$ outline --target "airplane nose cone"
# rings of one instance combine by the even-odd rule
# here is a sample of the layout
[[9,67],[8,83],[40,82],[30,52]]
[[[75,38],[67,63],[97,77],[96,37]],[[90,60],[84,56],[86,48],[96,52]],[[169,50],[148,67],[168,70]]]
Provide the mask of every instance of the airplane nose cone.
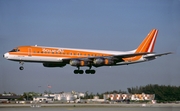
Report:
[[7,59],[9,54],[10,53],[6,53],[2,56]]

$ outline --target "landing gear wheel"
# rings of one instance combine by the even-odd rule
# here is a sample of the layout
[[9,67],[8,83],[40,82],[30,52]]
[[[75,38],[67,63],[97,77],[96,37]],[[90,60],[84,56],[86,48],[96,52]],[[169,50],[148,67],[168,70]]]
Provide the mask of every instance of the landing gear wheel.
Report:
[[85,70],[85,73],[88,74],[90,73],[90,70]]
[[85,72],[83,70],[79,70],[79,74],[83,74]]
[[22,66],[18,68],[21,70],[23,70],[25,68]]
[[85,73],[88,74],[95,74],[96,71],[94,70],[86,70]]
[[95,70],[91,70],[91,74],[95,74],[96,71]]
[[80,72],[78,70],[74,70],[74,74],[78,74]]
[[82,70],[74,70],[74,74],[83,74],[85,72]]

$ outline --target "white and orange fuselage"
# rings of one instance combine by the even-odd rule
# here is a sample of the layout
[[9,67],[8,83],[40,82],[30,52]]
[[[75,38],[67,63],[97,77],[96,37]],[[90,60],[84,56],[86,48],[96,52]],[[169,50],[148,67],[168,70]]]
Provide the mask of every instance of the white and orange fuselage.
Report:
[[[46,67],[62,67],[66,65],[66,64],[70,64],[72,66],[78,67],[78,68],[78,70],[74,70],[75,75],[76,74],[78,73],[82,74],[84,72],[83,71],[79,69],[81,67],[85,66],[89,67],[89,70],[86,70],[86,73],[95,73],[95,70],[91,70],[92,66],[96,67],[105,66],[112,66],[128,64],[142,62],[155,59],[158,56],[169,54],[170,53],[156,54],[153,53],[156,38],[159,30],[153,29],[142,42],[138,47],[137,49],[130,51],[123,52],[121,51],[116,51],[96,50],[83,49],[67,48],[54,47],[36,46],[38,45],[32,46],[19,46],[8,52],[3,55],[6,59],[14,61],[17,61],[21,63],[28,62],[35,62],[42,63]],[[20,69],[22,70],[23,68],[21,65]]]

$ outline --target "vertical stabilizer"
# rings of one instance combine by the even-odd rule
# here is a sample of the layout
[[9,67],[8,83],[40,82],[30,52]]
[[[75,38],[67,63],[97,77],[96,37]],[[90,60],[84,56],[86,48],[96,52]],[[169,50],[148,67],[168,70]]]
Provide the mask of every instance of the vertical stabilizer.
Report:
[[153,52],[156,40],[157,34],[158,34],[158,30],[156,29],[152,29],[148,35],[146,37],[141,43],[136,50],[136,53],[147,52]]
[[[158,34],[158,30],[156,29],[152,29],[146,37],[141,43],[135,51],[135,53],[142,53],[149,52],[153,52],[156,40],[157,34]],[[140,59],[141,59],[142,56],[133,56],[135,57],[123,58],[123,60],[128,61],[136,61]]]

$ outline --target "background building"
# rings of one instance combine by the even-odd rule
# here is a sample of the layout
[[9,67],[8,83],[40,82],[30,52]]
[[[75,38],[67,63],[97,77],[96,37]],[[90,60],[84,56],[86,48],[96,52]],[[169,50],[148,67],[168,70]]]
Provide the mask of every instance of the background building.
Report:
[[137,100],[135,101],[142,100],[154,100],[155,96],[155,94],[147,94],[141,93],[143,94],[104,94],[104,99],[106,100],[110,99],[112,101],[129,100],[127,99],[132,100]]
[[75,101],[77,99],[82,98],[80,97],[84,98],[85,96],[85,94],[83,93],[81,93],[73,91],[71,92],[63,92],[57,93],[45,94],[44,93],[42,97],[35,97],[34,96],[33,101],[63,101],[68,102]]

